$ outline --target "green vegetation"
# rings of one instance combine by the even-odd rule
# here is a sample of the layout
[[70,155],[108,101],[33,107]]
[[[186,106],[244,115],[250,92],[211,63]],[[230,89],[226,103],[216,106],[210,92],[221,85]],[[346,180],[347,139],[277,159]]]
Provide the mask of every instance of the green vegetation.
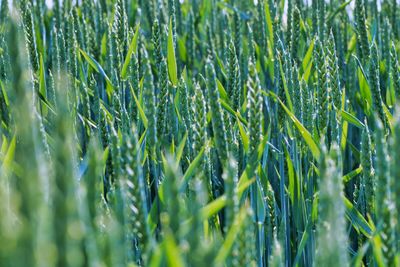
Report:
[[400,66],[399,61],[400,37],[397,1],[383,0],[379,9],[375,0],[312,0],[309,6],[302,1],[182,0],[111,0],[55,1],[50,9],[43,0],[19,0],[9,7],[6,0],[0,0],[0,267],[127,266],[400,266],[400,137]]

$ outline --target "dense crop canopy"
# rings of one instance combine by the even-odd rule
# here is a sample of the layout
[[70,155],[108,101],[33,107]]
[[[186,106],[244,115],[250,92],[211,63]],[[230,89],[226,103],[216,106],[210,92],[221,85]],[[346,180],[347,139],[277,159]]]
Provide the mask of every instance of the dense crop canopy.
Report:
[[398,0],[317,0],[307,1],[279,0],[52,0],[26,0],[14,1],[0,0],[0,267],[102,266],[317,266],[400,266],[400,87],[400,22]]

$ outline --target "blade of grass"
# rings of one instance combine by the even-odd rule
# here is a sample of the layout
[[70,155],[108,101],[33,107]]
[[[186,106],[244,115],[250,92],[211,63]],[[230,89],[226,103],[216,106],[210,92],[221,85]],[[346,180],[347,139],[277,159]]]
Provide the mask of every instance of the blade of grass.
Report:
[[129,46],[127,54],[125,58],[124,63],[122,67],[121,73],[121,77],[124,81],[127,77],[127,72],[132,56],[133,53],[137,53],[138,39],[139,35],[140,23],[136,26],[136,29],[133,37]]

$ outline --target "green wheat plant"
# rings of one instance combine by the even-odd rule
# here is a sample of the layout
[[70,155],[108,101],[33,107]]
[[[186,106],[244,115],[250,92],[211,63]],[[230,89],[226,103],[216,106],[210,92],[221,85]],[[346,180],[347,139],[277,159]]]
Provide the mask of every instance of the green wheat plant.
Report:
[[106,0],[62,1],[28,0],[14,1],[0,0],[0,267],[53,267],[214,266],[218,267],[243,266],[353,266],[400,267],[400,168],[397,162],[400,154],[400,66],[399,62],[400,32],[399,4],[393,0],[380,2],[364,0],[337,1],[203,0]]

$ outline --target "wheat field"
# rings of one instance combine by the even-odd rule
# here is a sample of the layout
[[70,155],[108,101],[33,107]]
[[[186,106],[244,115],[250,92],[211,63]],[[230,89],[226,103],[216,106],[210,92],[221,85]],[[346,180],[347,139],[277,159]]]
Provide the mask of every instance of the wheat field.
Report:
[[161,266],[241,266],[313,266],[317,267],[356,266],[400,266],[400,163],[400,67],[398,54],[400,47],[400,12],[397,0],[314,0],[306,2],[299,0],[113,0],[53,1],[50,6],[45,0],[0,0],[0,267]]

